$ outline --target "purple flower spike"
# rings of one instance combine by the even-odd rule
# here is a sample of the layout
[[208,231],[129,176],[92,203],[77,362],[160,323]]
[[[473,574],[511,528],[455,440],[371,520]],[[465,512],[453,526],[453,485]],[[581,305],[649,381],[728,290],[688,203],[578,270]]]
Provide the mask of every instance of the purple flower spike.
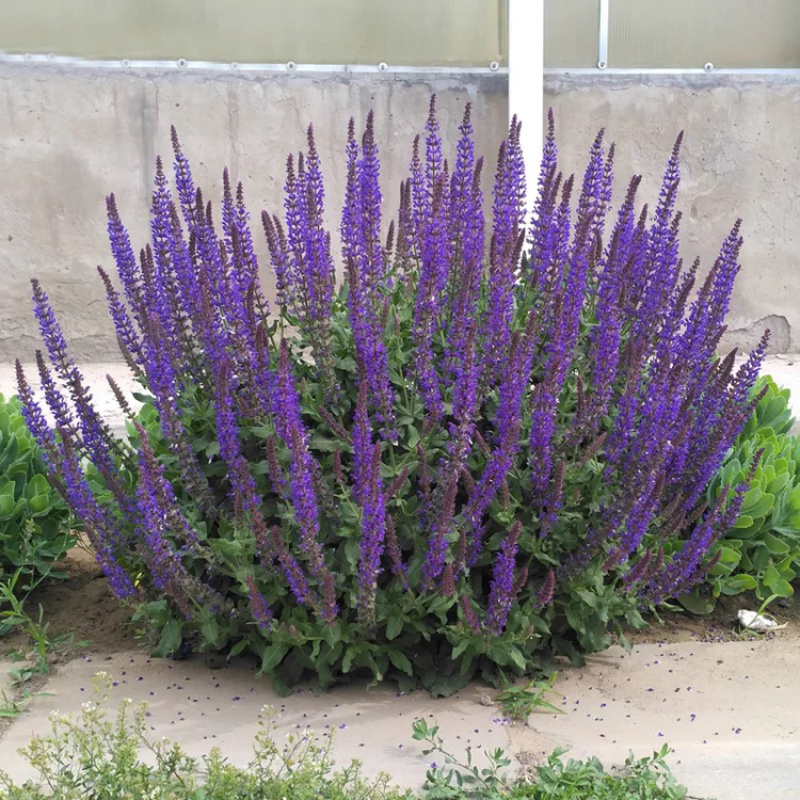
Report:
[[515,584],[514,575],[515,560],[522,528],[521,523],[516,523],[503,542],[494,567],[485,625],[488,632],[498,635],[503,631],[514,600],[513,588]]

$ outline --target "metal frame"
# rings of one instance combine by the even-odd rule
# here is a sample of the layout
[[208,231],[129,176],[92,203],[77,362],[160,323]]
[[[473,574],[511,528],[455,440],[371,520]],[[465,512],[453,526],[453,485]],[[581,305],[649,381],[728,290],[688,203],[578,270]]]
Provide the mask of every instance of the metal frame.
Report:
[[284,63],[251,63],[174,60],[144,60],[128,59],[110,60],[88,59],[52,54],[17,54],[0,52],[0,64],[20,64],[65,66],[88,69],[141,70],[178,70],[187,72],[208,71],[233,74],[242,73],[272,73],[299,74],[319,73],[414,74],[422,73],[438,75],[508,75],[508,68],[500,66],[498,62],[492,62],[484,67],[420,66],[391,65],[384,62],[377,64],[311,64],[290,62]]
[[[694,68],[614,68],[608,67],[602,70],[603,74],[613,75],[634,76],[642,75],[649,76],[679,76],[683,75],[702,76],[739,76],[743,77],[752,76],[783,76],[800,77],[800,68],[710,68],[704,67]],[[595,68],[545,68],[544,75],[589,75],[597,77],[599,70]]]
[[597,68],[601,70],[607,69],[608,65],[608,45],[609,23],[609,0],[599,0],[599,17],[598,40],[598,55]]
[[[123,71],[172,70],[190,73],[204,71],[230,75],[263,73],[268,74],[306,75],[316,73],[347,74],[383,74],[387,77],[413,75],[480,77],[509,76],[509,69],[494,62],[484,67],[412,66],[382,64],[372,65],[297,64],[293,63],[238,63],[174,60],[94,60],[48,54],[12,54],[0,52],[0,64],[26,64],[44,66],[65,66],[88,69],[107,69]],[[763,75],[800,77],[800,68],[664,68],[619,68],[607,67],[601,71],[605,74],[631,76],[641,75],[664,76],[685,75],[756,76]],[[598,76],[599,68],[545,68],[542,69],[545,76],[581,75]]]
[[532,177],[537,173],[543,147],[543,131],[542,120],[544,104],[544,0],[509,0],[508,19],[508,53],[509,69],[508,111],[509,121],[514,116],[523,121],[520,138],[521,149],[526,162],[526,182],[532,186]]
[[[596,67],[546,68],[543,61],[544,43],[544,0],[508,0],[508,67],[503,67],[496,60],[487,65],[464,67],[395,65],[386,63],[366,64],[253,63],[174,60],[141,60],[131,59],[97,60],[53,54],[21,54],[0,52],[0,64],[52,65],[77,68],[140,71],[174,70],[188,72],[213,72],[232,75],[243,74],[361,74],[395,76],[424,76],[479,77],[496,75],[509,78],[509,118],[515,113],[520,117],[529,118],[529,110],[543,106],[542,76],[590,75],[597,76],[599,71],[609,75],[638,76],[698,76],[705,75],[800,77],[800,68],[716,68],[711,62],[692,68],[611,67],[608,62],[609,50],[610,0],[598,0],[598,30]],[[541,133],[535,125],[523,129],[523,151],[530,153],[541,152]]]

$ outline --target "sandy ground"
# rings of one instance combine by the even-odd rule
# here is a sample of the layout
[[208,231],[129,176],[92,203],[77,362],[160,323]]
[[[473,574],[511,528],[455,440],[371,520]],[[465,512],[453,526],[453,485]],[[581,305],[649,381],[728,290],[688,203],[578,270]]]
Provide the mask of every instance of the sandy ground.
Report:
[[94,674],[104,670],[113,682],[107,705],[112,711],[123,697],[148,704],[150,733],[155,740],[165,735],[182,743],[190,755],[201,756],[217,745],[233,763],[244,767],[252,757],[252,743],[266,706],[275,716],[277,742],[290,732],[310,730],[322,741],[333,733],[335,755],[342,764],[357,757],[371,776],[387,770],[396,782],[408,786],[420,785],[431,758],[421,756],[422,746],[412,740],[411,725],[416,718],[435,719],[449,743],[456,748],[472,747],[477,751],[508,746],[507,732],[495,707],[482,705],[480,699],[486,688],[475,686],[447,700],[432,701],[425,693],[401,694],[390,687],[367,688],[357,685],[340,688],[322,696],[303,690],[283,699],[270,690],[268,680],[254,680],[253,669],[244,663],[211,668],[200,658],[177,662],[148,658],[140,652],[125,652],[112,655],[76,659],[60,667],[45,687],[48,695],[36,698],[29,711],[15,720],[0,741],[0,766],[18,780],[34,776],[17,749],[28,742],[33,734],[46,732],[50,712],[79,715],[82,704],[92,698]]
[[419,786],[432,755],[424,758],[411,736],[411,722],[420,717],[439,724],[449,747],[460,753],[470,745],[476,754],[497,746],[514,752],[521,763],[537,762],[557,747],[566,746],[573,757],[597,756],[607,765],[620,764],[631,750],[638,756],[648,755],[666,742],[675,749],[668,762],[693,796],[723,800],[797,800],[800,796],[800,638],[753,642],[647,644],[628,655],[615,648],[593,658],[585,669],[562,668],[556,685],[565,714],[535,713],[526,725],[505,725],[498,709],[482,704],[488,689],[475,684],[454,698],[433,701],[423,693],[400,695],[389,687],[370,689],[356,685],[336,689],[321,697],[307,691],[280,698],[244,664],[210,666],[200,658],[179,662],[151,659],[136,651],[80,658],[61,665],[29,707],[6,731],[0,743],[0,766],[18,780],[34,776],[17,750],[35,735],[48,731],[48,713],[80,714],[81,704],[92,698],[93,675],[102,670],[114,681],[106,707],[112,712],[122,698],[148,702],[150,735],[179,740],[190,754],[200,756],[216,745],[235,764],[246,765],[264,707],[272,708],[279,740],[292,731],[309,730],[321,738],[334,734],[336,758],[343,764],[357,757],[371,776],[386,770],[401,786]]
[[556,687],[563,695],[557,703],[564,714],[534,713],[526,725],[510,728],[512,750],[538,758],[558,747],[569,747],[571,756],[583,758],[593,755],[610,764],[622,762],[630,750],[641,756],[661,748],[666,741],[675,750],[669,760],[675,774],[695,795],[730,800],[750,798],[800,798],[800,639],[795,635],[783,639],[716,642],[689,641],[642,644],[629,655],[616,647],[590,658],[587,667],[578,669],[566,665],[560,670]]

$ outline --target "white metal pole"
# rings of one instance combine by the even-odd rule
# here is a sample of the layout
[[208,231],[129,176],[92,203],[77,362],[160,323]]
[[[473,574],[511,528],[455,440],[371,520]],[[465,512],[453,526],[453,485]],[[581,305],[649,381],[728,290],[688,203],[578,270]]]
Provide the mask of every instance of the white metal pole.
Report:
[[535,193],[535,182],[540,164],[543,145],[543,133],[544,17],[544,0],[509,0],[508,26],[509,58],[509,121],[515,113],[522,122],[521,144],[527,167],[528,196],[532,199]]

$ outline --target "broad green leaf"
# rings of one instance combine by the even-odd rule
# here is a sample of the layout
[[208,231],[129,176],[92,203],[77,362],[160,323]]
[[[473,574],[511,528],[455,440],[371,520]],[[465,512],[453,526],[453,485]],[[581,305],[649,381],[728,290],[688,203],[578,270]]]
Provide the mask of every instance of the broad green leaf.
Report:
[[26,494],[29,499],[37,496],[47,496],[50,490],[49,485],[43,474],[38,474],[33,476],[31,480],[28,483]]
[[231,647],[228,653],[228,659],[231,659],[243,652],[249,643],[246,639],[242,639]]
[[393,616],[389,618],[386,629],[386,636],[389,641],[393,640],[401,633],[403,625],[402,617],[398,616]]
[[785,487],[788,483],[791,476],[788,472],[783,472],[778,474],[770,480],[766,488],[769,493],[777,496]]
[[405,673],[409,675],[413,675],[413,669],[410,661],[405,654],[404,654],[399,650],[393,648],[388,651],[388,657],[393,666]]
[[214,617],[210,617],[205,620],[201,626],[201,632],[205,641],[213,647],[216,648],[220,647],[222,637],[220,628],[217,621]]
[[152,654],[158,657],[165,657],[174,654],[179,649],[182,641],[181,623],[175,619],[169,619],[162,630],[159,642]]
[[710,614],[714,609],[716,605],[716,601],[714,597],[707,594],[703,593],[699,587],[695,587],[691,591],[676,598],[682,607],[691,613],[700,616]]
[[765,533],[762,540],[766,546],[773,555],[783,555],[789,552],[790,547],[788,543],[769,533]]
[[735,549],[724,545],[719,548],[720,552],[719,563],[726,565],[735,565],[739,563],[742,554]]
[[764,545],[760,545],[751,553],[750,558],[754,573],[760,573],[767,569],[768,564],[770,563],[771,557],[769,549]]
[[744,513],[748,514],[754,518],[765,517],[771,510],[773,506],[775,498],[773,494],[761,492],[759,498],[756,502],[748,503],[743,506]]
[[785,598],[793,596],[794,592],[792,584],[782,578],[777,578],[768,582],[765,579],[764,584],[770,589],[770,594],[774,594],[780,597]]
[[279,641],[264,649],[262,657],[261,672],[268,674],[274,670],[282,661],[288,652],[289,646],[285,643]]
[[36,514],[46,511],[49,505],[49,498],[46,496],[39,495],[33,497],[28,501],[31,511]]
[[470,644],[470,639],[463,639],[454,646],[452,651],[451,658],[454,660],[458,659]]
[[511,663],[521,672],[525,671],[527,666],[525,659],[521,651],[515,646],[509,647],[509,655]]
[[740,574],[727,577],[720,580],[720,588],[722,593],[728,595],[734,595],[755,589],[757,584],[755,579],[749,575]]

